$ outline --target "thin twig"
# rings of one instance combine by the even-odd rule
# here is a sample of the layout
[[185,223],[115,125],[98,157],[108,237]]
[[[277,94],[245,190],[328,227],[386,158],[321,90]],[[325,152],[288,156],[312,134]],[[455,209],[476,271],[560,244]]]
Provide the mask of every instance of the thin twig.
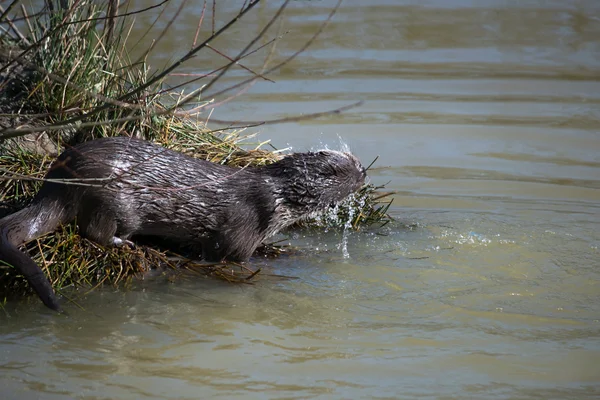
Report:
[[[321,25],[318,30],[300,49],[283,61],[266,71],[265,76],[287,64],[294,59],[300,54],[306,50],[317,38],[321,34],[325,28],[329,23],[341,4],[343,0],[338,0],[337,4],[332,10],[325,21]],[[215,98],[227,92],[247,84],[252,81],[257,79],[255,76],[246,80],[236,84],[212,94],[206,95],[204,97],[211,98]]]
[[[204,74],[202,74],[195,78],[174,86],[170,86],[166,89],[163,89],[155,94],[159,95],[165,92],[172,91],[191,84],[207,77],[208,76],[213,76],[217,72],[226,67],[223,66]],[[270,40],[266,43],[258,47],[252,51],[245,54],[240,60],[245,58],[257,52],[275,42],[280,39],[285,35],[289,33],[289,31],[287,31],[282,34]],[[192,74],[174,73],[169,76],[190,76],[194,74]]]
[[270,82],[275,83],[274,81],[268,78],[257,73],[236,61],[235,61],[230,57],[213,47],[208,44],[207,47],[223,57],[228,59],[230,61],[234,62],[234,64],[239,66],[245,70],[256,76],[257,78],[261,78],[265,80]]
[[193,49],[196,45],[197,41],[203,21],[205,13],[206,5],[206,0],[204,0],[200,18],[199,19],[192,46]]
[[216,10],[216,0],[213,0],[212,15],[212,32],[213,36],[215,32],[215,28]]
[[172,25],[178,17],[186,4],[188,0],[182,0],[180,5],[175,14],[167,23],[156,39],[155,39],[144,53],[136,62],[136,63],[147,57],[151,53],[154,48],[166,35]]
[[4,20],[4,19],[12,9],[13,8],[20,3],[20,0],[13,0],[13,2],[8,6],[6,10],[3,10],[1,6],[0,7],[0,11],[2,11],[2,14],[0,14],[0,22]]
[[[14,23],[14,19],[6,18],[6,22],[9,26],[9,27],[19,39],[21,41],[26,45],[30,45],[30,43],[27,39],[20,31],[16,25]],[[0,23],[4,23],[3,19],[5,14],[4,11],[1,17],[0,15]],[[23,5],[21,5],[23,12],[24,13],[25,13],[25,9]],[[0,11],[3,11],[3,9],[0,5]],[[14,2],[11,6],[15,4]]]
[[239,124],[255,126],[268,125],[283,123],[297,122],[309,119],[313,119],[328,115],[337,114],[362,105],[365,102],[359,101],[354,103],[334,109],[321,112],[307,114],[295,116],[276,119],[260,121],[232,121],[222,120],[211,118],[211,122],[215,123],[224,124]]

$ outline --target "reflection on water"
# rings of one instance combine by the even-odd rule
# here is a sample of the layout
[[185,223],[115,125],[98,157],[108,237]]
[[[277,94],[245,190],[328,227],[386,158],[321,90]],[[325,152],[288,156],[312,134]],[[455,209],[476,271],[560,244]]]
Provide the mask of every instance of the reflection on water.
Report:
[[[303,250],[278,260],[253,260],[266,274],[255,286],[233,287],[206,279],[156,280],[143,282],[130,291],[102,290],[81,299],[85,311],[71,306],[69,318],[49,314],[35,301],[8,305],[0,327],[0,393],[3,398],[348,398],[462,398],[579,399],[600,397],[600,137],[600,4],[596,1],[379,1],[367,3],[347,0],[320,41],[298,59],[273,76],[277,83],[258,83],[240,99],[214,110],[214,118],[250,121],[334,108],[362,98],[364,107],[315,121],[265,127],[259,136],[282,148],[291,145],[297,150],[339,144],[338,134],[366,164],[379,154],[380,158],[370,173],[373,182],[397,191],[392,211],[398,222],[349,235],[347,245],[350,258],[344,257],[340,233],[300,232],[291,241]],[[332,2],[294,1],[284,27],[290,31],[278,45],[274,58],[288,56],[310,36],[328,12]],[[155,62],[162,63],[174,56],[172,46],[195,31],[198,15],[190,11],[156,49]],[[276,5],[263,5],[236,29],[246,37],[257,33]],[[186,72],[205,72],[216,65],[214,60],[195,59],[185,66]],[[219,48],[237,48],[241,44],[223,39]],[[278,279],[267,274],[287,275],[295,279]],[[251,67],[261,60],[246,60]]]

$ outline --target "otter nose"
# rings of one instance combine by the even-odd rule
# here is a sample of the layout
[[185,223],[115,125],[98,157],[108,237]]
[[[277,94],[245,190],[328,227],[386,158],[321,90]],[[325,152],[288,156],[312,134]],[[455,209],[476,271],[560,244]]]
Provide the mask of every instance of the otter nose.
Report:
[[367,170],[363,167],[361,165],[361,176],[363,180],[367,179]]
[[366,184],[370,184],[370,178],[367,174],[366,168],[365,170],[363,167],[363,176],[362,174],[363,179],[363,183]]

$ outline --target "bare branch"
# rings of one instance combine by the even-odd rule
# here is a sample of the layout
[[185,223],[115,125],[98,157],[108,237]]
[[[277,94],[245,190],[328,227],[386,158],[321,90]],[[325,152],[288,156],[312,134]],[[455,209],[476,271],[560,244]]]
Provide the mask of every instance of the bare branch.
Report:
[[[338,0],[337,4],[332,10],[325,21],[321,25],[319,29],[300,49],[283,61],[266,71],[264,74],[268,74],[276,70],[289,63],[308,48],[317,38],[323,31],[329,23],[341,4],[343,0]],[[215,98],[227,92],[248,84],[249,83],[256,80],[256,77],[252,77],[239,83],[212,94],[205,95],[206,98]]]
[[[6,21],[5,21],[9,26],[9,27],[13,32],[19,39],[21,41],[25,44],[27,45],[31,44],[29,42],[14,23],[14,19],[13,19],[6,17]],[[2,11],[2,15],[0,17],[0,23],[3,23],[3,21],[5,17],[10,10],[19,0],[16,0],[11,3],[6,11],[3,11],[3,9],[0,5],[0,11]],[[23,9],[23,13],[25,13],[25,11],[23,5],[21,5]]]
[[[216,11],[216,0],[213,0],[212,15],[212,20],[211,18],[212,24],[212,33],[214,36],[215,31],[215,27]],[[241,11],[240,12],[241,14]]]
[[245,70],[256,76],[258,78],[262,78],[262,79],[270,82],[275,83],[274,81],[255,72],[249,68],[248,68],[236,61],[235,61],[230,57],[208,44],[207,47],[223,57],[228,59],[230,61],[234,62],[234,64],[239,66]]
[[211,122],[227,125],[232,124],[239,124],[251,126],[271,125],[275,124],[295,122],[317,118],[328,115],[338,114],[347,110],[358,107],[364,104],[363,100],[354,103],[334,109],[321,112],[307,114],[270,120],[258,121],[230,121],[211,118]]
[[0,14],[0,21],[3,21],[4,19],[12,9],[13,8],[20,3],[20,0],[13,0],[13,2],[8,6],[6,10],[2,10],[2,9],[0,6],[0,11],[2,11],[2,14]]
[[[203,79],[208,76],[213,76],[217,72],[225,68],[225,65],[205,74],[202,74],[195,78],[182,83],[175,86],[170,87],[161,91],[157,92],[157,94],[162,94],[163,92],[175,90],[181,87],[185,86]],[[282,38],[285,34],[290,33],[286,31],[282,34],[270,40],[266,43],[258,47],[252,51],[245,54],[240,60],[245,58],[257,52],[273,43],[278,40]],[[183,74],[175,73],[170,76],[190,76],[195,74]]]
[[168,22],[161,32],[158,36],[158,38],[154,40],[145,52],[136,61],[136,63],[146,58],[148,54],[150,54],[156,45],[158,43],[162,40],[183,9],[187,2],[187,0],[182,0],[180,5],[175,14]]
[[206,7],[206,0],[204,0],[200,18],[198,24],[194,38],[192,46],[192,48],[196,46],[197,40],[203,21],[205,13]]
[[[223,76],[235,62],[239,61],[249,50],[266,32],[281,15],[291,0],[285,0],[276,13],[268,22],[265,26],[246,46],[232,61],[225,66],[217,76],[210,81],[204,88],[204,90],[207,90]],[[254,77],[246,82],[250,82],[258,78]],[[213,98],[213,96],[204,96],[207,98]],[[252,5],[252,3],[248,6]]]

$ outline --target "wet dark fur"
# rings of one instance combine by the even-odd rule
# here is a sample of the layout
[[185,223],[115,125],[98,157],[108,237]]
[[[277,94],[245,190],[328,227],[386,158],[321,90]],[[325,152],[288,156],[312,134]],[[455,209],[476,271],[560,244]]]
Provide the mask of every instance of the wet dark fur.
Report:
[[[358,160],[349,153],[325,151],[292,154],[273,164],[259,168],[234,168],[196,159],[147,142],[128,138],[107,138],[87,142],[67,150],[60,155],[46,176],[47,180],[29,206],[0,220],[0,260],[16,267],[27,279],[46,306],[58,311],[59,305],[49,281],[32,259],[17,248],[24,243],[54,230],[61,224],[76,220],[82,235],[102,245],[117,245],[134,235],[157,236],[193,249],[207,261],[242,261],[248,259],[263,240],[297,221],[334,205],[361,187],[365,178],[365,171]],[[68,186],[55,181],[69,179]]]

